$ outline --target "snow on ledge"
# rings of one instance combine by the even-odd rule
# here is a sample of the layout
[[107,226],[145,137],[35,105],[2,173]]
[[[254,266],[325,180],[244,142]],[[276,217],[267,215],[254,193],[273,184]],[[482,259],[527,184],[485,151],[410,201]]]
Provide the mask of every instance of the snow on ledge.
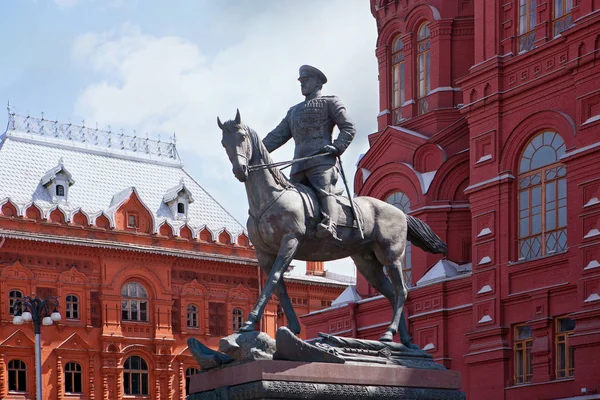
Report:
[[487,227],[486,227],[482,229],[477,236],[478,237],[486,236],[487,235],[492,233],[491,229]]
[[598,260],[591,260],[588,264],[584,269],[585,270],[593,269],[595,268],[600,267],[600,262],[599,264]]
[[600,231],[596,228],[592,228],[584,237],[585,238],[589,238],[593,237],[598,236],[600,235]]
[[481,265],[491,263],[491,258],[489,256],[485,256],[479,261],[478,265]]
[[488,154],[483,156],[475,163],[477,164],[482,163],[486,161],[488,161],[492,159],[492,155]]
[[484,285],[477,293],[477,294],[481,294],[491,292],[492,290],[491,286],[489,285]]
[[598,197],[593,197],[583,206],[586,207],[587,207],[598,204],[600,203],[600,199],[599,201]]
[[592,293],[584,302],[586,303],[595,301],[600,300],[600,295],[597,294],[599,293]]
[[426,351],[435,349],[435,345],[434,344],[430,342],[431,343],[427,343],[421,350],[422,350]]
[[484,323],[492,321],[492,320],[491,316],[490,316],[486,314],[487,315],[485,315],[477,322],[480,323]]

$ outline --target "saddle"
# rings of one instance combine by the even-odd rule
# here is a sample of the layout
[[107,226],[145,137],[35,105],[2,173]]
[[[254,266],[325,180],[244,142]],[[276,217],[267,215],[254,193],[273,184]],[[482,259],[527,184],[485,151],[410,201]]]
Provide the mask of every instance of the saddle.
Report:
[[[322,216],[318,199],[314,191],[311,187],[297,182],[295,186],[302,198],[305,210],[306,221],[308,232],[312,235],[316,230],[317,224],[322,220]],[[358,229],[358,223],[354,217],[350,203],[351,200],[342,195],[343,191],[335,193],[336,203],[338,207],[337,220],[334,221],[337,227],[344,227]],[[362,212],[354,201],[354,208],[362,226],[364,226]]]

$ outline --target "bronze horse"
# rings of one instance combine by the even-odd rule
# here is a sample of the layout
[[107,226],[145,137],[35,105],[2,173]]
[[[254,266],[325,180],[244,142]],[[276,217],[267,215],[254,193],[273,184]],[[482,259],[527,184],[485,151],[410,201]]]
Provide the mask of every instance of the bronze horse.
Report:
[[[405,215],[401,210],[387,203],[367,196],[353,198],[362,219],[363,239],[358,229],[352,227],[338,226],[340,242],[333,238],[317,239],[311,230],[311,219],[301,195],[305,190],[290,183],[277,167],[261,168],[256,166],[272,164],[272,159],[255,131],[243,124],[238,110],[235,119],[223,123],[217,118],[218,125],[222,131],[222,144],[232,165],[235,177],[245,184],[249,205],[249,218],[247,224],[249,237],[255,247],[257,259],[261,267],[268,275],[264,288],[247,320],[239,331],[253,331],[255,322],[259,320],[271,295],[276,292],[288,321],[288,328],[296,334],[300,332],[300,325],[286,290],[283,275],[293,259],[312,261],[328,261],[348,257],[352,258],[358,270],[374,288],[384,295],[391,303],[393,315],[390,325],[379,340],[392,341],[399,328],[402,344],[414,348],[403,317],[403,306],[408,293],[402,274],[402,264],[407,239],[419,248],[432,253],[446,253],[446,246],[428,225],[413,217]],[[318,203],[314,196],[312,202],[316,208]],[[389,278],[383,270],[387,266]]]

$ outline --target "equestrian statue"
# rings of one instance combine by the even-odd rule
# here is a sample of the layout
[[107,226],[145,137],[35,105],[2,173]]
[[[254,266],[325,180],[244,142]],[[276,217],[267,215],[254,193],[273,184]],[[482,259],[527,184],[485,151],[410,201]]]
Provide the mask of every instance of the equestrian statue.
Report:
[[[321,71],[311,66],[303,65],[300,69],[299,79],[305,100],[291,108],[278,126],[261,140],[254,130],[242,122],[239,109],[234,119],[223,123],[217,117],[218,125],[222,131],[222,144],[232,165],[235,177],[245,184],[249,205],[248,234],[255,248],[257,261],[268,276],[264,287],[253,309],[239,331],[250,332],[263,313],[265,307],[272,294],[276,293],[287,318],[289,330],[297,335],[300,331],[300,325],[285,287],[283,275],[293,259],[309,261],[329,261],[347,257],[352,258],[358,270],[374,288],[386,297],[392,306],[393,316],[390,324],[380,338],[381,342],[391,342],[398,331],[403,345],[414,349],[403,315],[403,307],[408,291],[401,272],[407,240],[423,250],[433,253],[446,253],[446,246],[427,224],[378,199],[362,196],[351,199],[334,193],[338,178],[339,158],[354,138],[355,129],[344,106],[336,96],[321,96],[321,88],[328,80]],[[284,163],[274,163],[269,153],[281,146],[293,137],[295,144],[295,153],[289,180],[277,167]],[[332,139],[334,125],[338,127],[339,133],[336,140]]]

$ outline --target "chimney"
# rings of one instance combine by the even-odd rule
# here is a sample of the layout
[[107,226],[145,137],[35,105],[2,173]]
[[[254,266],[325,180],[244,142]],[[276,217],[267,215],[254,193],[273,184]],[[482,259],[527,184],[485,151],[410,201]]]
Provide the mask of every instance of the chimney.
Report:
[[320,261],[307,261],[306,264],[306,275],[319,276],[325,276],[324,266],[324,262]]

